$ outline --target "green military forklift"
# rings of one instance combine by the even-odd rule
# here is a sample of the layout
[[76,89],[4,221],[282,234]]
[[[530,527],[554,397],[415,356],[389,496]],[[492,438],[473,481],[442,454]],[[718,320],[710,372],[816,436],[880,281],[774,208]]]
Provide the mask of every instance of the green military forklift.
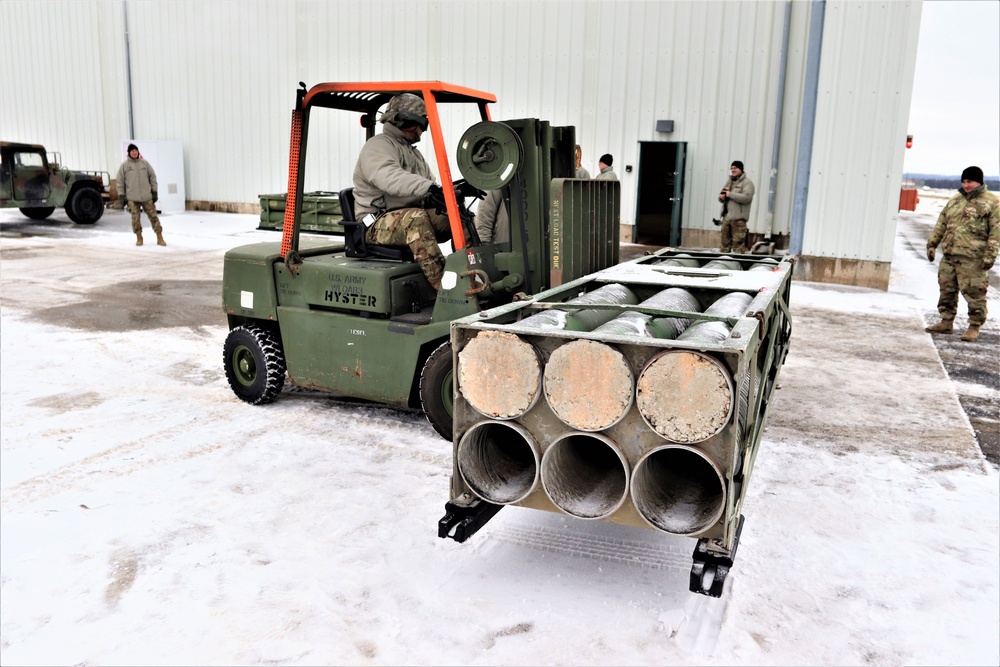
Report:
[[[570,126],[555,126],[535,118],[492,122],[489,105],[497,100],[492,94],[437,81],[424,82],[299,84],[292,116],[287,197],[281,241],[243,245],[225,253],[222,300],[230,330],[224,345],[224,367],[230,385],[237,397],[251,404],[270,403],[280,395],[287,379],[293,386],[422,411],[441,437],[452,440],[454,388],[450,328],[453,320],[490,310],[618,263],[620,186],[617,182],[574,179],[575,129]],[[310,115],[333,109],[365,132],[366,140],[374,136],[379,112],[396,94],[411,93],[424,99],[442,195],[436,205],[449,216],[452,239],[440,291],[434,291],[407,248],[366,245],[364,222],[354,219],[352,188],[340,183],[339,197],[344,229],[343,239],[303,234],[303,203]],[[503,244],[481,244],[475,232],[473,213],[465,202],[488,190],[501,190],[509,212],[512,240]],[[455,159],[463,178],[453,182],[446,140],[457,137]],[[459,126],[446,136],[442,118]]]

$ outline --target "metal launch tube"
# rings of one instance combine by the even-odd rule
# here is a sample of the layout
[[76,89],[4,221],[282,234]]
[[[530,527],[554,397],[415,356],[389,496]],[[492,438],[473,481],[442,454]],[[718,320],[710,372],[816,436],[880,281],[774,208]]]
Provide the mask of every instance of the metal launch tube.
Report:
[[633,405],[634,378],[631,366],[623,354],[612,346],[595,341],[581,339],[564,344],[552,352],[543,372],[543,390],[547,403],[557,417],[572,428],[584,431],[597,431],[610,427],[622,419]]
[[533,407],[541,394],[542,376],[542,361],[539,352],[532,344],[509,332],[487,330],[477,334],[458,354],[457,376],[459,389],[472,407],[485,416],[494,419],[513,419],[522,415]]
[[539,480],[539,448],[534,438],[527,429],[513,422],[491,421],[475,423],[462,437],[457,448],[456,458],[459,471],[465,482],[476,495],[489,502],[497,504],[515,503],[525,498],[533,491]]
[[[732,328],[724,322],[712,321],[702,321],[691,325],[676,339],[692,342],[715,343],[727,339]],[[727,317],[742,317],[752,300],[751,295],[740,292],[732,292],[724,295],[715,301],[712,305],[705,309],[705,314]]]
[[700,262],[695,258],[687,254],[679,254],[672,257],[661,259],[653,264],[657,266],[673,266],[689,268],[696,268],[700,267]]
[[714,269],[718,269],[734,271],[742,271],[742,265],[736,260],[727,256],[723,256],[705,263],[701,268]]
[[[536,313],[518,322],[518,326],[531,329],[546,330],[590,331],[614,318],[619,314],[612,310],[562,310],[553,308]],[[631,289],[623,285],[612,283],[565,302],[572,305],[605,304],[634,305],[638,303],[638,298]]]
[[705,531],[719,521],[726,507],[725,479],[719,466],[704,452],[695,448],[681,445],[664,445],[648,453],[636,464],[631,481],[632,502],[641,516],[655,528],[679,536],[692,536]]
[[603,519],[619,509],[627,497],[629,488],[629,474],[627,460],[615,442],[605,436],[594,434],[570,433],[557,438],[546,450],[541,462],[541,477],[543,488],[554,505],[567,514],[584,519]]
[[751,271],[773,271],[779,264],[776,259],[769,257],[765,257],[757,264],[746,270]]
[[649,358],[636,383],[636,404],[647,425],[664,438],[676,443],[694,443],[703,441],[719,433],[730,420],[734,407],[734,391],[732,378],[723,363],[707,354],[691,350],[667,349]]
[[[593,333],[669,339],[676,338],[692,321],[688,318],[660,317],[634,311],[630,311],[622,314],[592,331]],[[701,312],[702,308],[697,299],[688,291],[682,288],[672,287],[663,290],[638,304],[650,308],[689,312]]]

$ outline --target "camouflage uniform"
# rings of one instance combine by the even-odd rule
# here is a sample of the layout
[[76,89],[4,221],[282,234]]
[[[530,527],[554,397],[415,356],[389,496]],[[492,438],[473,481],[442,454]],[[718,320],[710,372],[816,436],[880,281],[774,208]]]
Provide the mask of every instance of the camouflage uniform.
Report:
[[978,327],[985,323],[987,311],[988,272],[995,262],[1000,248],[1000,198],[989,192],[985,184],[967,194],[962,190],[950,199],[941,212],[927,244],[928,256],[933,258],[933,251],[940,243],[943,253],[938,274],[940,294],[937,308],[943,321],[955,320],[960,292],[968,303],[969,325]]
[[427,193],[435,183],[433,174],[422,155],[400,127],[402,120],[412,119],[414,115],[427,119],[423,101],[413,95],[405,94],[393,98],[382,117],[383,131],[366,142],[359,155],[353,176],[356,215],[359,219],[366,214],[373,213],[379,216],[366,232],[366,241],[373,244],[409,247],[428,281],[436,290],[440,288],[445,260],[437,242],[450,239],[450,224],[447,215],[423,207]]
[[434,209],[406,208],[386,212],[378,218],[368,229],[365,236],[367,242],[380,245],[409,246],[428,281],[436,290],[440,289],[445,259],[437,242],[450,239],[450,223],[447,215],[439,213]]
[[128,202],[128,209],[131,214],[131,221],[133,232],[137,235],[141,234],[140,211],[145,211],[149,219],[154,232],[160,236],[162,229],[154,204],[157,197],[157,182],[155,172],[149,163],[142,158],[133,158],[129,157],[121,164],[116,177],[116,185],[119,198]]
[[749,216],[751,203],[755,193],[755,186],[745,173],[741,173],[738,177],[728,179],[721,189],[730,191],[728,199],[723,201],[720,251],[725,252],[744,253],[748,252],[747,243],[747,223]]

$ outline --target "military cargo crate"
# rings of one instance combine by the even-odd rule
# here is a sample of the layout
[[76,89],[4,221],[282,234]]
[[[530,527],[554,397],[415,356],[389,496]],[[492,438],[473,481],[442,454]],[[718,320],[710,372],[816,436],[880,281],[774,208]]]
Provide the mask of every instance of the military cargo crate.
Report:
[[[316,191],[303,194],[302,211],[300,225],[301,231],[328,234],[343,234],[343,228],[340,223],[343,218],[341,211],[338,192]],[[261,209],[259,229],[282,231],[283,227],[287,197],[287,193],[277,194],[259,195]]]
[[609,521],[699,539],[699,547],[732,559],[742,524],[743,501],[781,365],[787,355],[791,331],[789,307],[792,259],[664,249],[654,254],[608,268],[523,300],[454,321],[452,331],[454,386],[453,469],[449,510],[459,512],[473,504],[514,505],[568,514],[581,519]]

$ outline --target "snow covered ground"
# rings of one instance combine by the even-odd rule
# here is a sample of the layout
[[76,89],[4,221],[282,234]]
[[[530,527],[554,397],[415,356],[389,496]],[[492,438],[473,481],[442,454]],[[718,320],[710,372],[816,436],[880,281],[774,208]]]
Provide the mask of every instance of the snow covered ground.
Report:
[[[111,211],[93,228],[74,226],[58,215],[43,224],[0,212],[0,521],[0,660],[4,665],[465,664],[553,664],[996,665],[1000,660],[1000,487],[997,470],[984,460],[929,335],[922,331],[938,297],[933,267],[923,256],[923,240],[898,234],[889,292],[800,282],[792,286],[793,342],[750,484],[743,540],[723,599],[687,593],[692,539],[519,508],[507,508],[464,545],[435,537],[448,493],[451,449],[418,414],[287,389],[270,407],[250,407],[233,397],[222,372],[221,351],[226,331],[219,294],[224,249],[278,235],[257,230],[254,216],[192,212],[162,217],[169,247],[134,247],[126,213]],[[916,214],[901,213],[901,226],[928,230],[943,201],[924,197]],[[997,330],[1000,300],[992,289],[988,329]]]

